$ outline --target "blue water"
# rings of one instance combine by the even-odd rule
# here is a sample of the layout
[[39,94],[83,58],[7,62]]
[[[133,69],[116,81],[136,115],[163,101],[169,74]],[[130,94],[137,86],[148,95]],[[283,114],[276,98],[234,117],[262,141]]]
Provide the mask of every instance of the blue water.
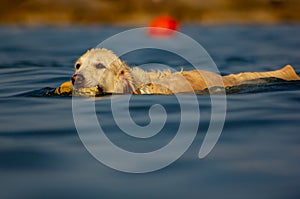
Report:
[[[227,96],[227,111],[225,123],[220,139],[210,154],[203,159],[198,159],[198,153],[210,120],[211,103],[209,95],[197,95],[201,116],[200,126],[196,138],[190,148],[176,161],[167,167],[154,172],[142,174],[129,174],[114,170],[100,163],[86,150],[77,133],[72,114],[72,97],[46,96],[49,91],[64,81],[68,81],[73,73],[73,63],[83,52],[109,37],[129,28],[123,27],[80,27],[58,28],[45,27],[41,28],[0,27],[0,125],[0,194],[2,199],[15,198],[235,198],[284,198],[295,199],[300,197],[300,136],[299,132],[300,108],[300,82],[291,82],[271,81],[264,85],[241,87],[231,90]],[[214,60],[222,74],[236,73],[244,71],[259,71],[276,70],[287,64],[291,64],[299,75],[300,69],[300,25],[279,25],[277,26],[183,26],[182,31],[203,45]],[[130,103],[130,113],[134,121],[140,125],[147,125],[150,121],[148,113],[150,105],[159,104],[165,107],[168,114],[167,122],[161,133],[148,140],[137,139],[121,133],[114,121],[111,112],[111,96],[95,100],[95,105],[98,117],[107,134],[117,145],[130,151],[145,152],[158,149],[172,140],[180,121],[180,109],[176,96],[148,95],[146,96],[132,96]],[[147,50],[126,55],[124,58],[129,65],[143,65],[155,60],[180,70],[180,66],[187,64],[185,60],[172,55]],[[180,46],[179,49],[189,49],[189,46]],[[118,45],[125,45],[127,41]]]

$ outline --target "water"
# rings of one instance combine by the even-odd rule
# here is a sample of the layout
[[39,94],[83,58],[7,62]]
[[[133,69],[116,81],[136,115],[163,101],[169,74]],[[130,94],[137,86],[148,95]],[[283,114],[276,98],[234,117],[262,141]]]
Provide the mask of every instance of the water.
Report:
[[[197,156],[204,136],[209,124],[211,107],[209,95],[197,95],[201,116],[200,126],[196,138],[191,146],[180,159],[169,166],[156,172],[141,174],[130,174],[116,171],[100,163],[90,155],[79,138],[75,126],[72,113],[72,97],[44,96],[47,92],[68,80],[73,73],[73,63],[80,54],[107,38],[127,28],[109,27],[29,28],[1,27],[0,36],[1,40],[0,47],[0,107],[1,111],[0,124],[0,188],[1,198],[160,198],[288,198],[295,199],[300,197],[299,185],[300,141],[299,127],[300,107],[299,82],[290,82],[272,81],[265,85],[234,88],[227,97],[227,113],[224,128],[218,143],[210,154],[205,158],[200,160]],[[279,26],[218,26],[214,27],[190,26],[183,26],[182,31],[201,43],[214,59],[222,74],[236,73],[244,71],[260,71],[275,70],[287,64],[292,64],[299,75],[300,69],[300,41],[298,37],[300,33],[300,27],[296,25],[283,25]],[[97,99],[95,105],[98,118],[107,135],[119,146],[131,151],[145,152],[161,148],[174,137],[180,121],[180,110],[176,96],[146,95],[148,96],[133,96],[130,102],[130,114],[138,125],[147,125],[150,121],[148,113],[150,105],[159,104],[164,106],[168,114],[167,123],[160,134],[148,140],[137,139],[121,133],[113,120],[110,106],[111,96]],[[164,56],[160,52],[143,51],[125,56],[126,62],[131,65],[147,64],[158,56],[161,63],[169,65],[178,71],[181,65],[186,65],[186,61],[172,55]],[[189,46],[181,46],[183,50]]]

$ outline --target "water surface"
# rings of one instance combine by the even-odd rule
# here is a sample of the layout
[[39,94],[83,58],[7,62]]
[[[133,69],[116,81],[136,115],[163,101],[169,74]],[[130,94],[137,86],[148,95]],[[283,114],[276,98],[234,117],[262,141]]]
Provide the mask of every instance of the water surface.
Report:
[[[194,143],[179,160],[162,170],[145,174],[129,174],[116,171],[100,163],[87,152],[78,136],[73,119],[72,110],[72,97],[44,96],[45,92],[68,80],[73,73],[73,63],[80,54],[107,38],[127,28],[107,27],[31,28],[1,27],[0,36],[0,111],[0,188],[1,198],[161,198],[288,198],[295,199],[300,197],[300,172],[299,168],[300,158],[300,136],[299,131],[300,107],[299,82],[270,82],[266,85],[237,88],[227,95],[227,113],[224,129],[216,146],[206,158],[199,160],[197,155],[210,121],[211,104],[209,95],[197,95],[201,116],[200,126]],[[282,25],[280,26],[219,26],[215,27],[185,26],[181,30],[203,45],[215,61],[222,74],[236,73],[244,71],[259,71],[276,70],[287,64],[292,64],[299,75],[300,69],[300,39],[300,27],[295,25]],[[150,105],[157,104],[163,105],[168,113],[167,123],[162,132],[149,140],[138,140],[123,134],[116,125],[111,114],[110,97],[106,97],[96,101],[97,115],[108,136],[118,145],[129,150],[145,152],[162,147],[173,138],[180,121],[180,109],[176,96],[148,95],[146,96],[133,96],[130,102],[130,112],[134,121],[140,125],[146,125],[150,122],[148,113]],[[189,67],[185,60],[171,55],[165,56],[153,50],[129,54],[124,57],[129,65],[143,65],[155,60],[179,70],[182,65]],[[188,49],[188,45],[181,48]]]

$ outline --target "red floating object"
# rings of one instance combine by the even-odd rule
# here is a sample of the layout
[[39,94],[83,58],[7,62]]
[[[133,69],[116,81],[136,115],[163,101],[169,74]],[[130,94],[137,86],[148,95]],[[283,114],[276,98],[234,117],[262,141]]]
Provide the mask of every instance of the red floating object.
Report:
[[149,33],[151,36],[160,37],[168,37],[174,35],[175,31],[178,29],[179,25],[178,21],[173,18],[169,16],[158,16],[151,21],[149,25]]

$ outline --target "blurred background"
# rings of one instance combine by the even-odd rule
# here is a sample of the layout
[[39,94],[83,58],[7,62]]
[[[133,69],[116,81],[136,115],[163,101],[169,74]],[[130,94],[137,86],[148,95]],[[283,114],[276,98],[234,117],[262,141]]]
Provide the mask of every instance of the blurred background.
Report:
[[300,0],[211,0],[207,1],[201,0],[1,0],[0,13],[0,24],[17,24],[34,26],[35,25],[59,25],[82,24],[105,24],[128,25],[145,25],[155,16],[163,14],[170,15],[181,22],[190,23],[213,24],[242,24],[246,23],[255,24],[268,24],[277,23],[296,22],[300,21]]

